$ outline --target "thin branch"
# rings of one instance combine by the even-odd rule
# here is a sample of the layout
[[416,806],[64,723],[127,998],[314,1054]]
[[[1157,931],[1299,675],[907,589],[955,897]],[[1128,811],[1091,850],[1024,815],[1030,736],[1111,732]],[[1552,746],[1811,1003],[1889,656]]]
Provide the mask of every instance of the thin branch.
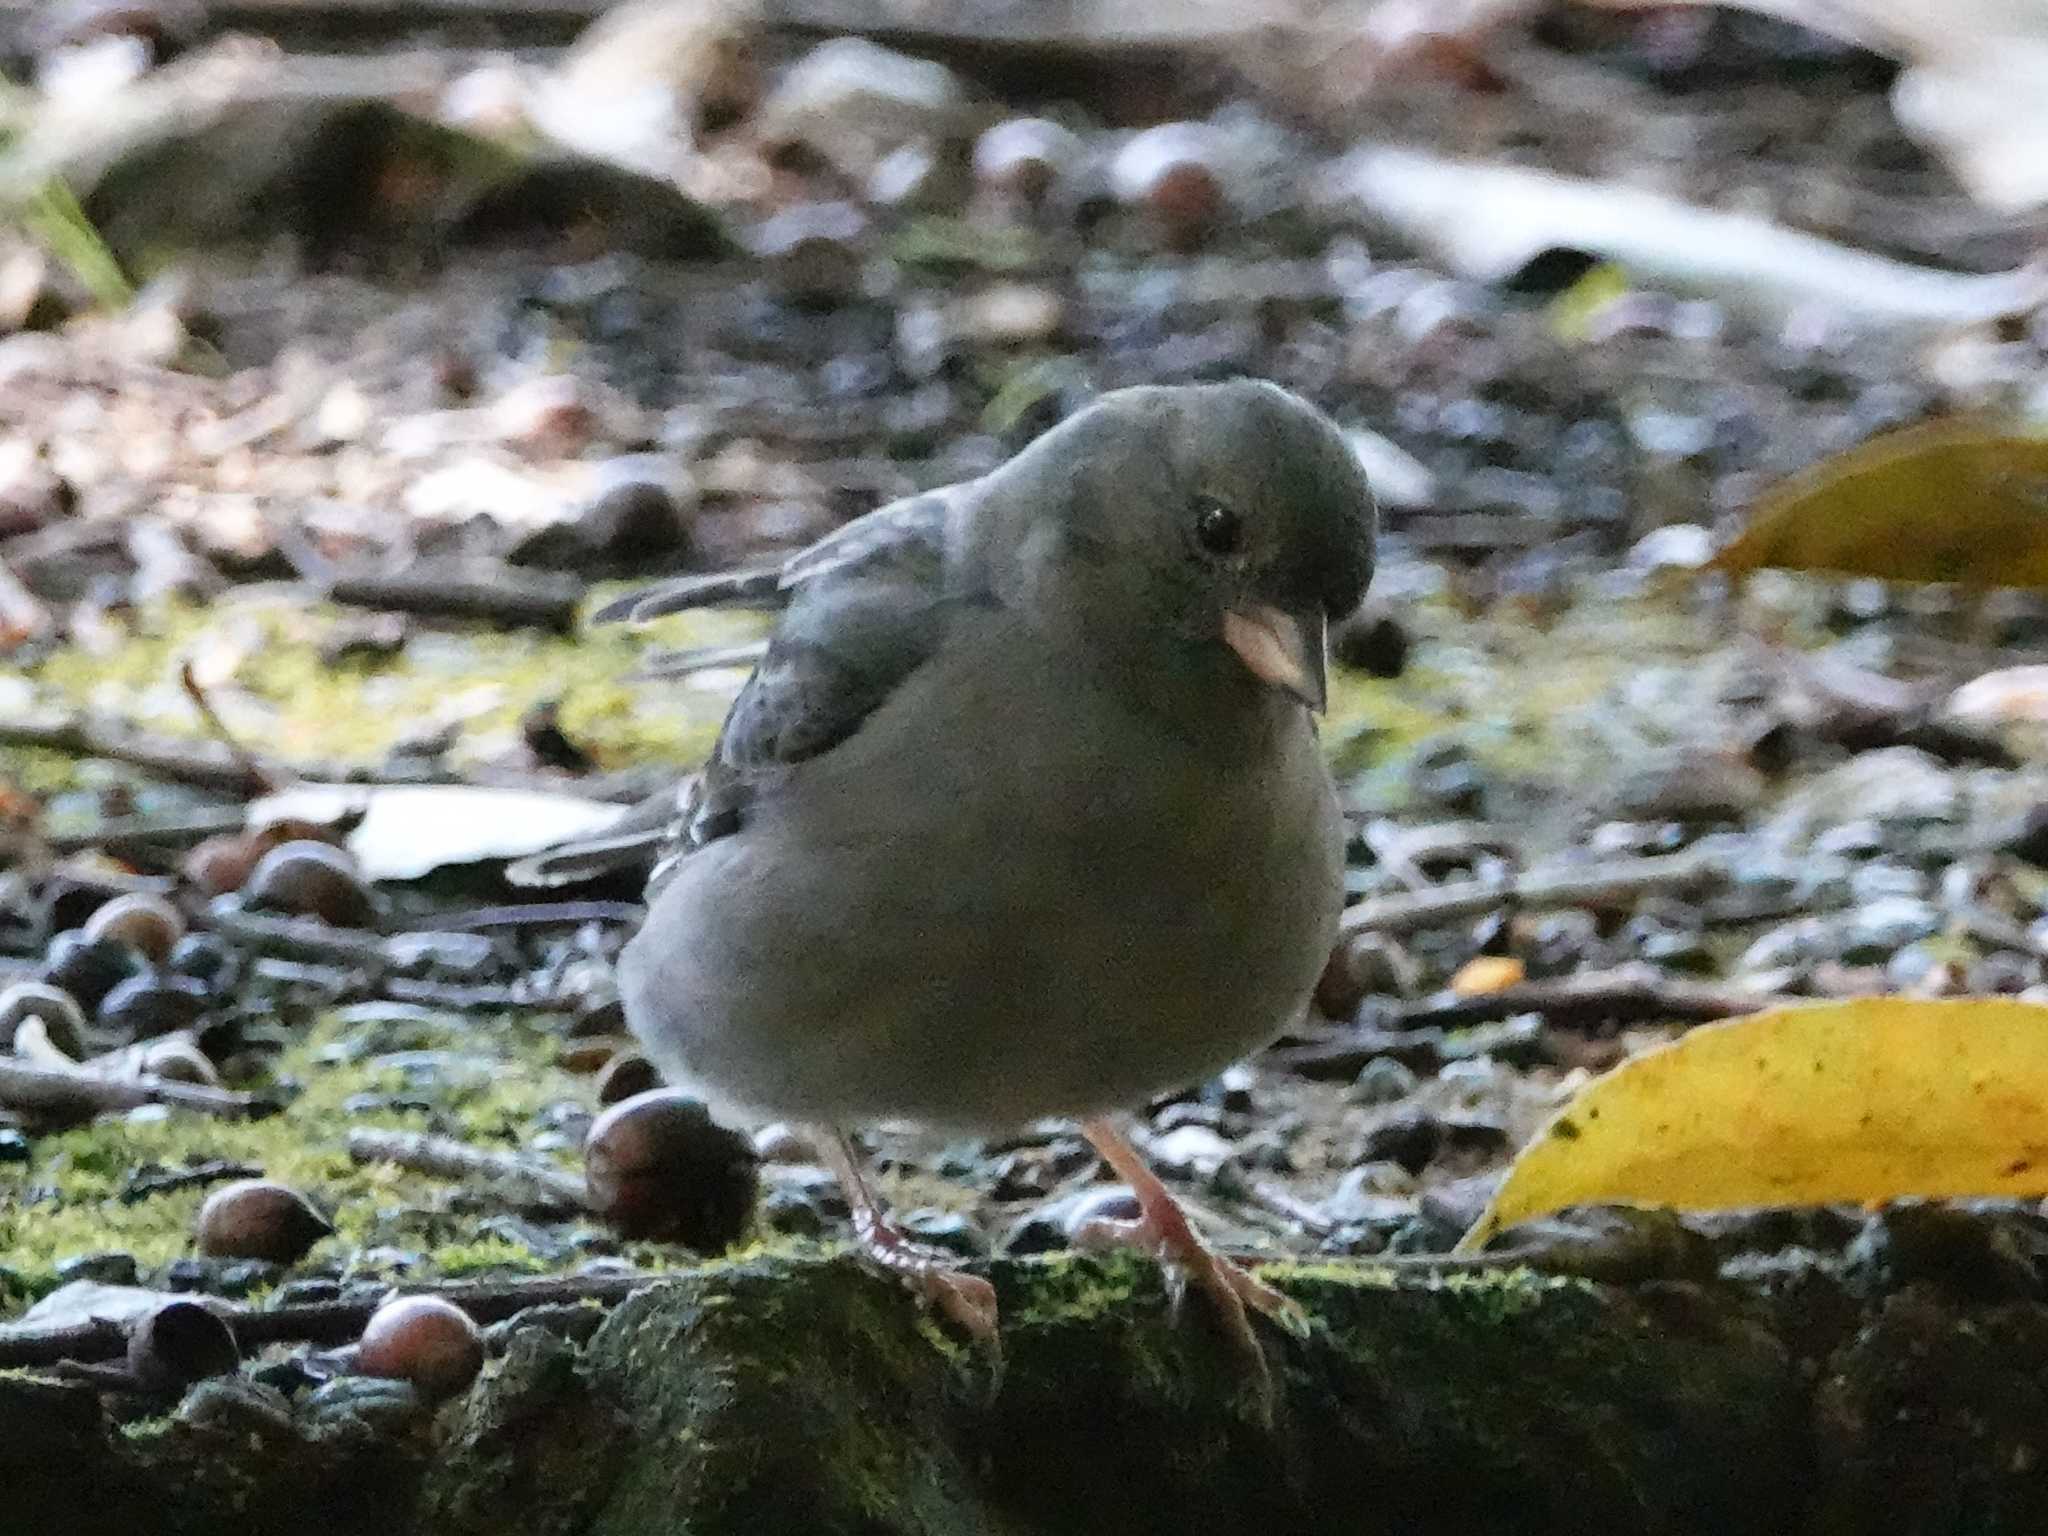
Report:
[[127,763],[160,778],[248,797],[263,793],[267,780],[252,780],[246,765],[214,743],[144,732],[122,723],[89,716],[46,712],[0,719],[0,745],[40,748],[77,756],[102,758]]
[[644,903],[594,900],[584,900],[487,907],[442,914],[437,919],[437,927],[443,931],[476,932],[508,928],[517,930],[553,926],[580,926],[587,923],[636,923],[646,915]]
[[518,1154],[477,1147],[450,1138],[410,1132],[358,1129],[348,1132],[346,1149],[357,1164],[389,1163],[433,1176],[476,1185],[508,1204],[530,1212],[548,1214],[588,1210],[587,1190],[583,1178]]
[[239,805],[212,809],[203,809],[166,816],[142,815],[103,819],[75,832],[46,834],[46,840],[55,853],[71,853],[103,849],[123,859],[146,850],[187,849],[210,837],[241,832],[247,827],[247,811]]
[[256,1118],[276,1108],[274,1102],[251,1094],[148,1076],[117,1080],[64,1069],[32,1066],[0,1059],[0,1107],[29,1110],[44,1114],[95,1114],[157,1104],[227,1118]]
[[265,793],[276,793],[281,782],[231,731],[219,714],[206,690],[198,680],[190,659],[179,665],[179,680],[182,688],[197,710],[212,735],[242,767],[251,783],[261,786]]
[[1720,859],[1691,852],[1530,871],[1510,879],[1463,881],[1425,891],[1370,898],[1345,910],[1341,932],[1406,932],[1477,916],[1501,907],[1555,907],[1607,905],[1628,902],[1645,895],[1707,891],[1725,882],[1727,875]]
[[1386,1056],[1417,1067],[1439,1059],[1446,1032],[1534,1012],[1551,1024],[1584,1029],[1605,1025],[1660,1022],[1694,1024],[1713,1022],[1808,999],[1674,980],[1648,967],[1626,967],[1618,970],[1519,983],[1473,997],[1447,993],[1386,1009],[1383,1026],[1351,1030],[1314,1043],[1268,1051],[1261,1062],[1312,1079],[1332,1080],[1353,1077],[1370,1061]]

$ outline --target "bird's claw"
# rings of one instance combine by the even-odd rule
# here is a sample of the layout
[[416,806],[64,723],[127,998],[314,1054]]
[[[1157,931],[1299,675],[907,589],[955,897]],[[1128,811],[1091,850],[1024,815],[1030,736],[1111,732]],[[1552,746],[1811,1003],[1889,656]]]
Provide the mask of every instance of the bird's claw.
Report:
[[857,1235],[861,1251],[870,1264],[893,1277],[922,1301],[961,1328],[979,1344],[992,1350],[999,1349],[997,1296],[991,1282],[955,1268],[949,1256],[912,1241],[894,1226],[883,1222],[857,1223]]
[[1271,1393],[1270,1371],[1250,1320],[1251,1311],[1266,1316],[1295,1338],[1307,1336],[1307,1316],[1298,1304],[1230,1259],[1205,1246],[1185,1225],[1155,1223],[1149,1216],[1131,1219],[1097,1218],[1083,1224],[1075,1235],[1078,1245],[1093,1249],[1131,1245],[1149,1253],[1160,1263],[1170,1317],[1178,1319],[1190,1286],[1202,1292],[1209,1300],[1235,1351],[1242,1356],[1265,1393]]
[[998,1308],[994,1287],[985,1279],[939,1265],[904,1274],[905,1283],[926,1303],[958,1326],[979,1344],[991,1350],[999,1349]]
[[997,1296],[989,1281],[960,1271],[950,1256],[916,1242],[885,1216],[860,1171],[858,1155],[851,1141],[839,1127],[821,1125],[819,1143],[847,1195],[857,1248],[870,1265],[894,1277],[924,1303],[965,1331],[979,1345],[1000,1359]]

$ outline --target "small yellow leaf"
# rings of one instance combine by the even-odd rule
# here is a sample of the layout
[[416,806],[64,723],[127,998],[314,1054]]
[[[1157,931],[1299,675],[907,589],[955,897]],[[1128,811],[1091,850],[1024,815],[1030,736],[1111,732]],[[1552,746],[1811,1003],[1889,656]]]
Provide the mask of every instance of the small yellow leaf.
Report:
[[1964,416],[1925,423],[1884,434],[1788,478],[1761,496],[1744,531],[1703,568],[1737,575],[1768,567],[1918,582],[1946,582],[1978,587],[2048,587],[2048,435],[1991,419]]
[[1607,1203],[1706,1209],[1761,1205],[1881,1201],[1902,1196],[2041,1196],[2048,1193],[2048,1005],[2001,999],[1931,1000],[1870,998],[1791,1006],[1693,1030],[1672,1044],[1637,1056],[1580,1092],[1517,1158],[1491,1204],[1458,1245],[1469,1253],[1507,1226],[1574,1204]]
[[1548,306],[1547,316],[1552,332],[1569,345],[1586,340],[1594,319],[1602,310],[1627,294],[1631,287],[1628,275],[1620,266],[1602,261],[1594,265],[1575,282],[1554,297]]
[[1451,991],[1458,996],[1477,996],[1495,993],[1525,980],[1526,968],[1521,960],[1506,956],[1479,956],[1464,964],[1451,979],[1449,985]]

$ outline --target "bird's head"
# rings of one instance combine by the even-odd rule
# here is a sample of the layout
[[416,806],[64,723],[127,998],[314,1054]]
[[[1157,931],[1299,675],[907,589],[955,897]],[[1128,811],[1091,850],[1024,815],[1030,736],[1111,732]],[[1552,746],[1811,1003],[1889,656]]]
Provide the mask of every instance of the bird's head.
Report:
[[1012,570],[1036,607],[1077,632],[1091,652],[1141,694],[1172,695],[1184,684],[1200,699],[1247,689],[1275,690],[1319,711],[1326,701],[1325,640],[1328,624],[1355,609],[1374,571],[1375,501],[1355,456],[1330,420],[1309,403],[1270,383],[1241,380],[1217,384],[1126,389],[1106,395],[1035,442],[1003,472]]

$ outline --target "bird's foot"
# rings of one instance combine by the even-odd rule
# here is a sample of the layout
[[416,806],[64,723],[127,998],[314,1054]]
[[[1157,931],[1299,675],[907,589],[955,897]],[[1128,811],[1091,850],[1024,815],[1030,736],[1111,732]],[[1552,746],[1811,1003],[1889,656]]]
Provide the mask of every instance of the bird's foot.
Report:
[[890,1222],[879,1218],[863,1220],[856,1213],[856,1236],[863,1255],[874,1265],[894,1277],[923,1302],[935,1309],[984,1346],[995,1348],[999,1345],[997,1297],[989,1281],[959,1270],[945,1254],[915,1242]]
[[914,1241],[887,1218],[861,1170],[859,1153],[843,1129],[820,1125],[818,1143],[847,1196],[858,1246],[866,1259],[949,1319],[990,1351],[999,1351],[997,1298],[992,1284],[958,1269],[947,1255]]
[[1097,1219],[1086,1224],[1077,1236],[1087,1246],[1110,1244],[1136,1246],[1155,1256],[1162,1266],[1171,1305],[1176,1310],[1190,1285],[1207,1297],[1235,1352],[1242,1358],[1263,1403],[1270,1409],[1273,1386],[1269,1366],[1250,1319],[1254,1312],[1269,1318],[1299,1337],[1307,1332],[1306,1318],[1298,1304],[1204,1242],[1177,1201],[1119,1132],[1104,1121],[1089,1121],[1082,1126],[1085,1135],[1132,1190],[1140,1211],[1133,1220]]
[[1206,1296],[1231,1343],[1261,1373],[1266,1363],[1249,1315],[1258,1312],[1298,1335],[1305,1331],[1305,1319],[1299,1305],[1232,1260],[1206,1246],[1176,1201],[1163,1208],[1129,1220],[1098,1218],[1085,1224],[1076,1235],[1080,1244],[1091,1248],[1134,1247],[1153,1256],[1160,1263],[1171,1310],[1177,1315],[1190,1286]]

